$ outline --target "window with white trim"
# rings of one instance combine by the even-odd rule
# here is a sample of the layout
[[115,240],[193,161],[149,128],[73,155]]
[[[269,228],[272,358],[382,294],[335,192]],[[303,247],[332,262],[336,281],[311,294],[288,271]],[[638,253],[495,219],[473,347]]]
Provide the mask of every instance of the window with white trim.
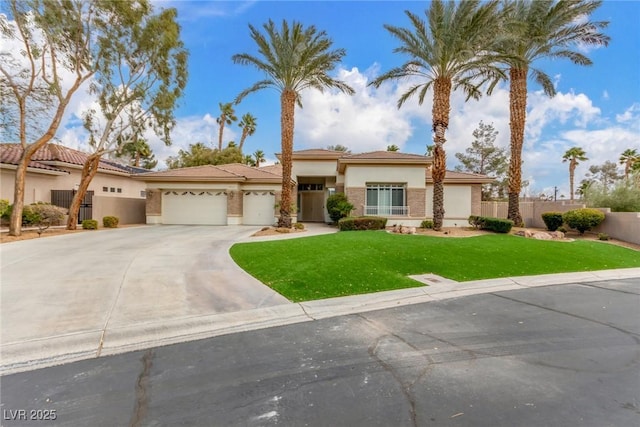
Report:
[[392,216],[408,216],[408,208],[406,205],[406,184],[367,184],[366,191],[366,198],[365,215]]

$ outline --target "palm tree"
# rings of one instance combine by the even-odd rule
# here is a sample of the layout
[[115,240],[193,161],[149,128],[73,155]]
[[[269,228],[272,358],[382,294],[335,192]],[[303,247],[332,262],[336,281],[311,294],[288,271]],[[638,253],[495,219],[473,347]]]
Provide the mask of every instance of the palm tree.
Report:
[[578,147],[572,147],[565,152],[563,156],[563,162],[569,161],[569,169],[570,191],[570,202],[573,203],[574,199],[574,176],[575,170],[580,161],[584,161],[588,160],[585,152],[582,148]]
[[327,146],[327,150],[338,151],[348,153],[349,153],[352,151],[347,147],[340,144],[336,144],[338,145],[331,145]]
[[400,150],[400,149],[397,145],[393,144],[392,145],[388,145],[386,151],[395,152],[401,151]]
[[588,45],[599,46],[607,46],[609,37],[598,31],[607,26],[607,22],[588,20],[591,13],[600,6],[601,1],[581,0],[568,1],[546,0],[510,0],[505,23],[509,36],[497,43],[497,52],[503,56],[502,61],[509,68],[510,94],[510,135],[509,200],[508,217],[517,225],[523,224],[519,208],[519,196],[522,185],[522,154],[527,102],[527,78],[531,77],[540,85],[548,96],[554,96],[556,92],[552,80],[542,70],[532,67],[536,61],[544,59],[560,59],[565,58],[578,65],[591,65],[591,60],[579,51]]
[[252,155],[243,155],[243,163],[250,166],[256,167],[256,162],[253,157]]
[[240,151],[242,151],[244,143],[247,137],[252,135],[255,133],[257,125],[257,120],[251,113],[247,113],[242,116],[238,126],[242,129],[242,133],[239,146]]
[[218,146],[218,150],[222,151],[222,146],[223,132],[225,125],[230,125],[237,120],[234,109],[232,103],[219,103],[221,114],[216,120],[217,124],[219,125]]
[[264,152],[261,150],[256,150],[253,154],[253,155],[255,158],[255,165],[256,167],[260,167],[260,163],[264,162],[266,160],[265,157]]
[[624,173],[624,177],[627,181],[630,172],[636,163],[640,163],[640,155],[636,149],[626,149],[621,155],[619,159],[619,164],[624,166],[625,168]]
[[346,54],[344,49],[331,50],[332,42],[324,31],[317,31],[314,25],[304,28],[302,24],[294,21],[290,26],[284,19],[281,28],[277,28],[271,19],[263,27],[265,34],[249,24],[251,37],[258,46],[260,57],[245,53],[233,55],[232,59],[234,63],[253,66],[266,74],[266,79],[259,81],[239,94],[234,102],[239,103],[248,94],[267,88],[274,88],[280,92],[281,118],[281,158],[283,171],[279,226],[291,228],[292,188],[291,171],[293,146],[295,105],[302,107],[301,94],[304,89],[313,88],[322,91],[326,88],[335,88],[350,95],[354,93],[353,89],[344,82],[334,79],[328,75]]
[[[480,87],[485,81],[497,79],[504,75],[501,70],[492,65],[494,59],[487,53],[499,30],[500,23],[498,1],[481,2],[477,0],[462,1],[462,2],[434,0],[425,14],[427,22],[409,11],[405,12],[411,23],[410,29],[388,25],[384,27],[401,43],[393,52],[408,55],[408,60],[400,67],[394,68],[375,79],[369,84],[378,87],[387,80],[397,80],[414,77],[420,80],[400,97],[397,104],[399,109],[411,96],[418,95],[418,104],[422,104],[429,89],[433,87],[433,101],[432,116],[434,136],[434,162],[432,168],[432,176],[434,185],[433,206],[434,230],[441,230],[444,216],[444,197],[443,182],[446,174],[445,135],[449,122],[451,90],[461,89],[468,98],[478,99],[481,95]],[[490,93],[494,85],[488,87]]]

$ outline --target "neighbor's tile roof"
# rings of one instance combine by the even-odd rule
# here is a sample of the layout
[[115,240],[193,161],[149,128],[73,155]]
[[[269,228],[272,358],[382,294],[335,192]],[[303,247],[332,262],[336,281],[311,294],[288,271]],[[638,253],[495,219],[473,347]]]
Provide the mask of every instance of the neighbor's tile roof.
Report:
[[[486,175],[472,173],[462,172],[447,170],[446,173],[444,183],[490,183],[495,181],[495,179]],[[426,178],[427,182],[432,182],[431,172],[430,168],[427,168],[426,173]]]
[[183,168],[173,169],[157,172],[151,172],[138,175],[139,179],[147,181],[242,181],[281,182],[281,175],[277,174],[257,168],[242,164],[234,163],[235,164],[215,165],[207,165]]
[[[54,166],[63,166],[58,163],[64,163],[72,165],[83,166],[89,154],[57,144],[46,144],[34,153],[28,166],[29,168],[43,169],[66,172]],[[21,144],[3,143],[0,146],[0,163],[6,164],[17,165],[23,152]],[[132,173],[130,167],[122,165],[112,161],[100,160],[99,169],[127,173]]]
[[371,152],[347,155],[341,158],[341,161],[349,160],[353,159],[374,160],[394,160],[398,159],[409,160],[414,160],[427,162],[430,159],[426,156],[414,154],[397,152],[389,151],[375,151]]
[[263,166],[258,169],[262,170],[275,174],[279,176],[282,176],[282,165],[280,164],[272,164],[274,165]]

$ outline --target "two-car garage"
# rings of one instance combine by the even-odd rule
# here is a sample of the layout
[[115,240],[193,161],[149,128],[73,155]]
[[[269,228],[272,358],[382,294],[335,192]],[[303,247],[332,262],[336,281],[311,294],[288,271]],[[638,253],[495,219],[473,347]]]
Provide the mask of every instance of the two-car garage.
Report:
[[275,214],[276,197],[281,188],[281,175],[240,164],[230,164],[217,166],[209,165],[142,174],[135,178],[145,180],[147,187],[147,223],[154,224],[207,225],[273,225],[276,219]]

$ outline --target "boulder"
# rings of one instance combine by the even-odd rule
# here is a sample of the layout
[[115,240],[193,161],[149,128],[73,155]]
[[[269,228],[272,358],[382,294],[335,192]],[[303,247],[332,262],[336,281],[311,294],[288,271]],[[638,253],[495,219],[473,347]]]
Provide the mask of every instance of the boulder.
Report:
[[546,232],[535,232],[532,237],[535,239],[540,240],[550,240],[554,238],[548,233]]

